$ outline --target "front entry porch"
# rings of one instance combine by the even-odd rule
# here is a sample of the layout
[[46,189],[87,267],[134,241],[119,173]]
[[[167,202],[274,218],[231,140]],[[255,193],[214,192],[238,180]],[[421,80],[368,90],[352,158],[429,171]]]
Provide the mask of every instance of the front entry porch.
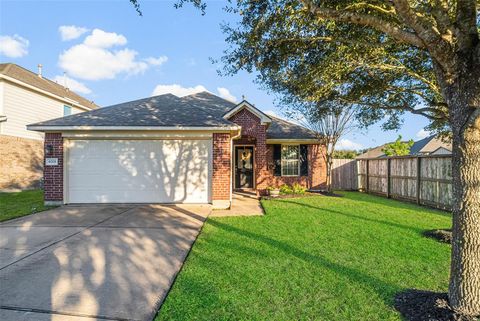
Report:
[[257,196],[255,192],[246,192],[234,191],[232,197],[232,201],[230,209],[222,210],[213,210],[210,215],[212,217],[240,216],[255,216],[264,214],[263,208],[260,203],[259,197]]

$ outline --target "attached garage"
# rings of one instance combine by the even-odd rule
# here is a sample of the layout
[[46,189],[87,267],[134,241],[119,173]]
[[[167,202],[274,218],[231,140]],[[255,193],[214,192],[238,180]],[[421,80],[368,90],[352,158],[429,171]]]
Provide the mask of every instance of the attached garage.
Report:
[[211,203],[211,185],[212,143],[211,139],[197,140],[134,140],[70,139],[65,141],[65,161],[67,165],[65,172],[65,180],[66,186],[65,195],[66,203]]

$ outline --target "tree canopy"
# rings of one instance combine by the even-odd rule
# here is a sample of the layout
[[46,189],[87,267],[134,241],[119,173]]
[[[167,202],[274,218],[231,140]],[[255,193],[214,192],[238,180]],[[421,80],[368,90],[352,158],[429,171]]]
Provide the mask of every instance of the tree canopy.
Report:
[[[274,92],[279,93],[281,105],[293,107],[311,103],[326,109],[336,106],[354,105],[357,109],[357,118],[365,127],[382,119],[384,129],[398,129],[402,122],[402,114],[409,112],[425,116],[431,121],[430,129],[441,131],[447,130],[448,111],[436,80],[431,59],[426,50],[400,40],[404,37],[409,37],[409,33],[398,30],[398,38],[365,26],[319,18],[309,5],[309,1],[284,0],[280,1],[265,0],[261,1],[238,1],[234,9],[242,16],[239,25],[223,25],[228,41],[232,45],[223,55],[224,73],[233,74],[242,69],[249,71],[257,70],[259,82]],[[328,7],[364,17],[383,19],[388,28],[395,29],[400,22],[390,2],[380,1],[322,1],[322,7]],[[417,4],[425,12],[432,12],[424,18],[436,21],[438,15],[450,15],[449,8],[444,12],[433,12],[433,6],[428,4]]]

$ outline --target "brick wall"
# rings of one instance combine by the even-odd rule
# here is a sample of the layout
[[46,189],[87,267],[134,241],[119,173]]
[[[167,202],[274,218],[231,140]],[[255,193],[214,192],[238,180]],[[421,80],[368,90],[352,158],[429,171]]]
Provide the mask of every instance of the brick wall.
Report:
[[317,190],[325,188],[326,180],[326,166],[321,155],[320,145],[314,144],[308,146],[308,176],[286,177],[278,176],[274,176],[273,146],[274,145],[267,145],[268,152],[267,153],[268,173],[264,178],[264,180],[268,186],[279,187],[285,184],[290,185],[297,183],[309,189]]
[[212,185],[212,200],[230,200],[231,176],[231,141],[230,134],[216,133],[213,136],[213,162]]
[[8,191],[11,190],[21,190],[35,188],[39,188],[41,179],[43,175],[43,141],[12,136],[0,135],[0,190]]
[[63,139],[61,133],[46,133],[44,143],[46,149],[48,144],[53,146],[53,151],[50,155],[45,155],[45,158],[58,158],[58,165],[54,166],[44,166],[44,197],[46,202],[56,202],[63,201]]

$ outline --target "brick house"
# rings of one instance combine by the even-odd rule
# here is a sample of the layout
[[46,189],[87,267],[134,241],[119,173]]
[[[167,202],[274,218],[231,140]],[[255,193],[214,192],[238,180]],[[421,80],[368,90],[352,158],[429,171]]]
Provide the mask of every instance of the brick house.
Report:
[[298,183],[311,190],[321,190],[325,183],[325,165],[314,133],[303,127],[278,118],[266,115],[247,101],[236,104],[206,92],[180,98],[170,94],[146,98],[99,109],[84,113],[29,125],[30,130],[45,132],[45,202],[52,203],[210,203],[216,208],[227,208],[231,205],[232,191],[238,189],[255,191],[263,195],[268,187],[278,187],[284,184]]
[[71,91],[67,88],[42,76],[41,73],[36,74],[15,64],[7,63],[0,66],[0,191],[18,190],[38,187],[39,182],[43,175],[43,133],[39,132],[28,131],[26,125],[33,122],[37,122],[91,110],[98,107],[93,103]]

